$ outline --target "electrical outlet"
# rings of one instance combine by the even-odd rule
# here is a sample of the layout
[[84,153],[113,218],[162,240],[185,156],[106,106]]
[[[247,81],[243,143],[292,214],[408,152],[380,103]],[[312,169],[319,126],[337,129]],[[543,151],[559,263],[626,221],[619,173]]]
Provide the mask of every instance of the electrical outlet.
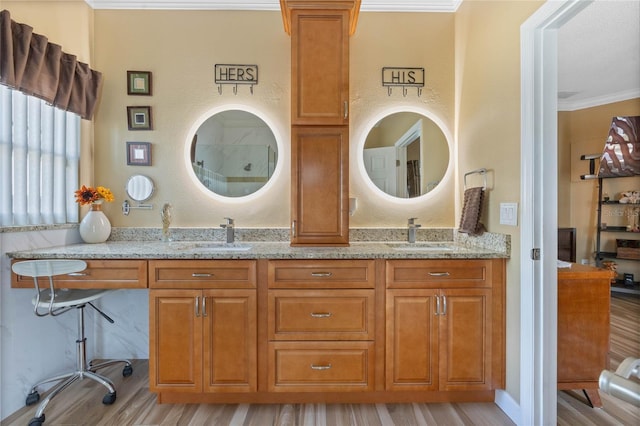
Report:
[[518,203],[500,203],[500,224],[506,225],[517,226],[518,222]]

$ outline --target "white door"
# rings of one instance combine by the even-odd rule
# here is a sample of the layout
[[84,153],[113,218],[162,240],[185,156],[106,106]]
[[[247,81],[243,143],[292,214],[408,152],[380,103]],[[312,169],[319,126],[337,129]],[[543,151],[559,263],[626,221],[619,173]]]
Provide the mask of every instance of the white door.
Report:
[[373,183],[384,192],[393,196],[397,196],[396,189],[396,147],[385,147],[364,149],[363,155],[365,168]]

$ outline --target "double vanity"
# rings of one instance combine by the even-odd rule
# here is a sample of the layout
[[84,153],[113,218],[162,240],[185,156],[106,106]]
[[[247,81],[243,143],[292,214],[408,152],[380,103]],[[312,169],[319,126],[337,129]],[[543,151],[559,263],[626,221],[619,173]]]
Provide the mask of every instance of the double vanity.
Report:
[[[494,401],[494,390],[505,386],[505,264],[509,249],[480,248],[459,240],[409,243],[403,241],[353,242],[347,247],[295,247],[284,241],[241,241],[230,244],[210,241],[112,241],[102,244],[81,244],[10,253],[14,261],[29,258],[77,258],[86,260],[89,268],[82,274],[55,278],[58,288],[149,288],[149,386],[161,403],[196,402],[236,403],[247,402],[337,402]],[[27,278],[13,275],[12,286],[25,288],[34,285]]]

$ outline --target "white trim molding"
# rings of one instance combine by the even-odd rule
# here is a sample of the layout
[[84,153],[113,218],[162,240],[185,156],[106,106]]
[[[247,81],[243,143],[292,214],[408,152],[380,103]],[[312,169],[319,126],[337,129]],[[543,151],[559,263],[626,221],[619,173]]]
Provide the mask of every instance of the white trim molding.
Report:
[[[522,212],[520,270],[520,310],[521,314],[520,369],[520,415],[513,420],[522,425],[531,426],[557,424],[557,110],[557,83],[558,79],[557,30],[569,20],[585,8],[591,1],[580,0],[546,1],[521,27],[521,198]],[[540,249],[539,260],[533,260],[531,254],[534,247]]]
[[[109,9],[186,10],[245,10],[268,11],[280,11],[280,4],[278,0],[85,0],[86,3],[94,9]],[[363,0],[359,11],[366,12],[456,12],[463,0]]]
[[572,101],[567,99],[558,99],[558,111],[574,111],[623,101],[640,98],[640,89],[633,89],[620,92],[608,94],[591,98]]

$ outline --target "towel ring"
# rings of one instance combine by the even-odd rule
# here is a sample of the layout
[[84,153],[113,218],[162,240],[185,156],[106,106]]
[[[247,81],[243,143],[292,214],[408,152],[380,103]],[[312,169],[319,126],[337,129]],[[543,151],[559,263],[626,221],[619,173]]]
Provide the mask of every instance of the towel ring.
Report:
[[483,190],[486,190],[487,186],[487,178],[486,173],[487,175],[487,169],[485,168],[481,168],[479,169],[473,170],[464,174],[464,188],[466,191],[467,187],[467,176],[470,175],[475,174],[479,174],[483,176]]

